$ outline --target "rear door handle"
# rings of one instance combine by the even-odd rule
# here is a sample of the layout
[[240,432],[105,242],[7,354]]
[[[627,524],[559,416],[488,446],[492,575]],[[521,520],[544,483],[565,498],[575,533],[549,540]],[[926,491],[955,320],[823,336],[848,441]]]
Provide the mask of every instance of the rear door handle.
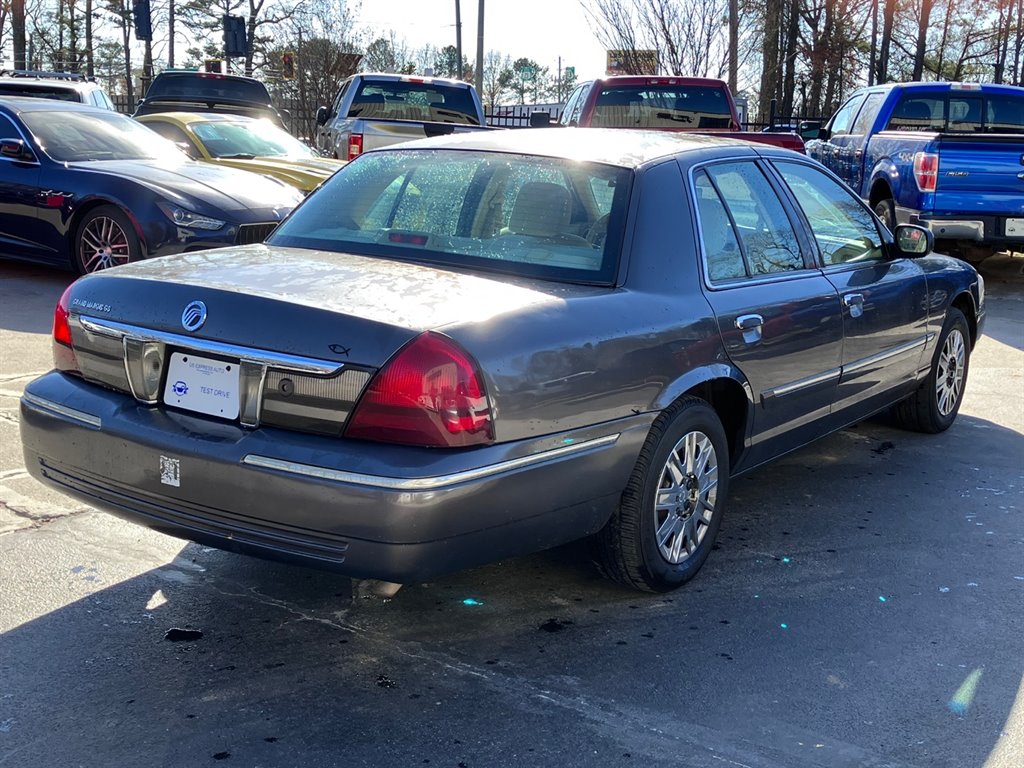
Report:
[[758,314],[750,314],[746,315],[738,316],[735,321],[736,328],[743,331],[755,329],[763,325],[763,317]]

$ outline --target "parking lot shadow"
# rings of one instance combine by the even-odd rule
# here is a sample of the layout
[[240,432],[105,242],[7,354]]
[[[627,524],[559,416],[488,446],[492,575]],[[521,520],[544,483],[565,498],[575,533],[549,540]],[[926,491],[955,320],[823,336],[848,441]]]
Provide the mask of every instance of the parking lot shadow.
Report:
[[[0,329],[28,333],[48,334],[52,331],[53,310],[63,291],[76,277],[73,273],[54,268],[42,267],[0,260]],[[39,312],[41,302],[47,307],[47,311]]]
[[347,578],[178,543],[105,515],[88,513],[0,539],[3,623],[10,628],[0,638],[0,766],[408,766],[597,765],[720,766],[719,756],[748,766],[977,766],[1021,734],[1024,643],[1020,618],[1023,532],[1019,433],[964,415],[948,433],[916,436],[875,421],[841,432],[737,482],[716,550],[698,578],[671,595],[642,594],[608,583],[595,574],[582,543],[405,587],[391,601],[364,596]]

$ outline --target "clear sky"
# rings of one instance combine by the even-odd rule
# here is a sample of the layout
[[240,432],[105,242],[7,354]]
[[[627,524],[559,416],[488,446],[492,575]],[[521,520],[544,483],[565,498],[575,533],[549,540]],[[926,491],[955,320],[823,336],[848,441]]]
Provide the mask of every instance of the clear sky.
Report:
[[[578,79],[585,79],[603,75],[605,67],[605,52],[591,31],[587,18],[578,0],[485,0],[485,50],[496,49],[515,58],[524,57],[535,59],[541,66],[548,66],[553,74],[557,70],[558,56],[562,56],[562,66],[575,66]],[[359,15],[359,24],[383,35],[393,29],[399,39],[404,38],[414,50],[428,44],[440,47],[455,43],[455,0],[363,0]],[[463,54],[471,62],[475,61],[477,42],[477,14],[479,0],[461,0]]]

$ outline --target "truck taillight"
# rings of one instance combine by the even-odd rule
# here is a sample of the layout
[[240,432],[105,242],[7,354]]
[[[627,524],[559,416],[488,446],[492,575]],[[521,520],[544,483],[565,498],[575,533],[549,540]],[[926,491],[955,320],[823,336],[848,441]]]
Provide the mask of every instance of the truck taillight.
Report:
[[921,192],[935,192],[937,184],[937,180],[939,167],[939,155],[934,153],[919,152],[914,155],[913,164],[915,180],[918,187]]
[[418,336],[402,348],[370,382],[350,417],[345,430],[346,437],[410,445],[433,447],[463,447],[490,443],[493,439],[491,408],[479,367],[454,341],[438,333],[427,332]]
[[349,136],[348,145],[347,159],[352,160],[359,156],[363,150],[363,134],[353,134]]
[[53,325],[53,349],[54,365],[57,370],[75,373],[79,372],[77,361],[73,348],[69,318],[70,294],[73,287],[69,285],[63,293],[55,309]]

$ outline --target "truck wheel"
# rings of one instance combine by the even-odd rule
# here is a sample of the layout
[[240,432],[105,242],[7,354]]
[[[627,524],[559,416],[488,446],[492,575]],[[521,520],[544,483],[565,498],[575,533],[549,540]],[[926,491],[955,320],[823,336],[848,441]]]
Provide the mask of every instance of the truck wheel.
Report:
[[706,402],[696,397],[686,397],[671,406],[654,422],[620,502],[619,508],[602,531],[595,538],[595,560],[600,570],[611,579],[640,590],[662,592],[677,588],[694,576],[707,558],[721,524],[729,483],[729,456],[725,434],[718,416]]
[[890,198],[883,198],[876,203],[874,207],[874,211],[878,217],[891,233],[894,231],[896,224],[896,218],[894,201]]
[[914,393],[894,407],[895,420],[904,428],[925,433],[937,433],[948,429],[955,420],[963,398],[968,372],[971,348],[968,324],[963,314],[956,308],[950,306],[937,345],[929,374]]

